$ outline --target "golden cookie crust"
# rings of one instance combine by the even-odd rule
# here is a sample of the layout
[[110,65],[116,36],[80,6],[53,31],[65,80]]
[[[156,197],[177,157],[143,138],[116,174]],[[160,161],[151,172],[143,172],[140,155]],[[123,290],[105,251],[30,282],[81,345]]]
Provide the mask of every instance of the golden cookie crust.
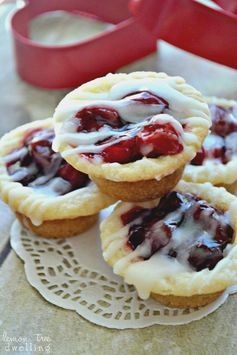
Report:
[[69,219],[96,214],[102,209],[113,203],[115,200],[104,194],[98,189],[94,183],[91,183],[86,187],[73,191],[62,196],[54,197],[47,196],[44,194],[36,193],[29,187],[24,186],[17,182],[12,181],[7,172],[3,158],[20,144],[22,137],[27,130],[41,127],[44,128],[52,128],[52,118],[48,118],[48,119],[36,121],[21,126],[4,135],[0,140],[0,196],[13,210],[27,216],[33,224],[38,225],[45,221],[49,221],[57,219]]
[[151,180],[144,180],[132,182],[115,182],[110,180],[102,179],[104,178],[91,177],[92,179],[100,189],[103,192],[119,200],[131,202],[139,202],[155,199],[162,196],[170,191],[178,182],[181,178],[184,168],[182,167],[172,173],[164,177],[160,180],[153,179]]
[[[54,146],[71,165],[77,169],[97,178],[102,178],[113,181],[126,181],[130,182],[157,178],[159,180],[164,177],[183,166],[194,157],[196,153],[200,148],[204,139],[207,135],[210,124],[210,120],[208,107],[202,95],[195,89],[186,83],[184,79],[180,77],[169,77],[166,73],[146,72],[135,72],[128,74],[109,74],[104,77],[93,80],[81,86],[67,95],[57,107],[53,118],[56,135]],[[192,102],[195,107],[189,112],[193,113],[185,119],[190,131],[189,134],[184,135],[184,149],[181,153],[171,156],[161,156],[158,158],[143,158],[134,162],[125,164],[113,163],[104,163],[98,164],[81,157],[74,151],[70,145],[60,140],[61,129],[64,122],[72,117],[78,111],[77,104],[82,103],[92,104],[94,100],[99,100],[106,99],[113,86],[121,82],[143,80],[145,79],[154,80],[158,79],[174,88],[178,93],[183,95],[188,102]]]
[[[162,276],[156,277],[155,268],[153,264],[151,268],[148,263],[150,259],[146,261],[141,261],[136,258],[136,254],[126,247],[125,240],[127,233],[127,227],[122,224],[120,216],[135,205],[131,203],[119,203],[111,215],[101,223],[101,236],[103,255],[106,262],[113,267],[114,272],[124,278],[125,282],[135,285],[141,298],[147,298],[152,294],[164,296],[172,296],[170,300],[174,297],[189,297],[199,295],[205,295],[219,293],[237,282],[237,241],[236,237],[237,227],[237,198],[221,187],[215,187],[209,183],[199,184],[180,181],[174,190],[184,193],[192,193],[204,199],[209,202],[214,206],[224,211],[229,211],[230,222],[234,231],[234,240],[233,245],[224,258],[217,264],[213,270],[205,269],[198,272],[194,271],[179,271],[176,273],[168,273]],[[139,204],[135,204],[148,208],[152,208],[157,204],[159,200]]]
[[[214,185],[219,185],[223,186],[225,184],[229,185],[234,183],[237,179],[237,155],[232,157],[232,159],[226,164],[218,163],[220,164],[215,164],[211,161],[204,162],[204,164],[200,166],[187,165],[184,171],[183,179],[187,181],[200,183],[205,182],[210,182]],[[208,104],[212,103],[223,107],[228,108],[233,106],[237,104],[237,101],[224,99],[225,98],[209,97],[205,97]]]
[[26,227],[34,233],[39,236],[46,238],[65,238],[72,237],[84,232],[92,227],[96,223],[98,218],[98,214],[91,215],[87,216],[82,216],[70,219],[57,219],[53,220],[45,221],[38,226],[34,225],[29,218],[20,213],[17,212],[16,215],[19,221]]
[[151,293],[151,297],[157,301],[169,307],[174,308],[194,308],[204,306],[216,300],[223,293],[221,292],[214,292],[216,293],[207,294],[195,295],[187,297],[183,296],[163,295]]

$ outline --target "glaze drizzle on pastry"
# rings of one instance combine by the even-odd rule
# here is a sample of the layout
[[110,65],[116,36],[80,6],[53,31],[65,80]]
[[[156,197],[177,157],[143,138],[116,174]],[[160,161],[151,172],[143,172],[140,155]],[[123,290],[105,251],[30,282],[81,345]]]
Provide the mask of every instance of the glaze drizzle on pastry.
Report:
[[198,166],[203,164],[207,160],[211,161],[218,163],[226,164],[232,159],[233,155],[237,153],[237,109],[236,105],[229,107],[224,107],[214,104],[210,104],[209,107],[211,113],[212,121],[211,133],[205,139],[201,150],[200,150],[190,164]]
[[20,146],[8,154],[4,159],[9,174],[13,180],[20,183],[24,186],[32,187],[36,191],[54,195],[64,195],[64,194],[87,185],[89,179],[87,175],[76,170],[67,163],[65,161],[60,155],[52,150],[52,142],[54,138],[54,133],[53,129],[44,129],[38,128],[27,131],[23,137]]
[[135,206],[121,215],[121,220],[124,226],[128,226],[128,231],[126,241],[127,248],[137,251],[138,257],[142,260],[147,260],[157,253],[166,258],[171,259],[175,258],[181,264],[197,271],[207,268],[210,270],[224,257],[223,253],[228,243],[232,242],[234,231],[229,223],[227,215],[196,196],[188,193],[183,194],[173,191],[162,198],[156,207],[147,209],[139,206]]
[[69,144],[72,148],[65,152],[64,156],[77,152],[82,157],[93,160],[94,163],[109,163],[118,162],[122,164],[138,160],[144,157],[153,158],[181,153],[184,149],[184,142],[197,139],[185,124],[185,120],[195,111],[197,116],[196,121],[201,110],[201,103],[183,94],[174,88],[172,79],[168,80],[154,79],[156,80],[142,79],[122,82],[114,85],[108,93],[96,100],[96,94],[93,99],[67,101],[67,107],[62,103],[57,117],[60,122],[60,116],[63,112],[72,115],[70,119],[65,120],[54,142],[54,149],[64,143]]

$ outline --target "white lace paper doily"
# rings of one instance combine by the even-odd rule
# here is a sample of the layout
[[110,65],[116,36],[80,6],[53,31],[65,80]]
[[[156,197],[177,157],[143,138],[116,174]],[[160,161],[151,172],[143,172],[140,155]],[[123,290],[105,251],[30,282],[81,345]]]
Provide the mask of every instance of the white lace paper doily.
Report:
[[[204,307],[192,309],[173,309],[163,306],[151,299],[144,301],[139,298],[133,286],[125,284],[121,278],[113,274],[111,268],[107,266],[102,257],[99,235],[99,223],[91,230],[77,237],[66,239],[46,239],[37,237],[21,226],[16,220],[11,227],[11,246],[25,263],[26,276],[30,284],[37,289],[47,301],[63,308],[74,310],[80,315],[93,323],[110,328],[124,329],[129,328],[141,328],[155,324],[175,325],[188,323],[192,321],[200,319],[214,311],[225,302],[229,294],[237,292],[237,285],[230,288],[211,304]],[[110,208],[101,212],[101,220],[110,212]]]

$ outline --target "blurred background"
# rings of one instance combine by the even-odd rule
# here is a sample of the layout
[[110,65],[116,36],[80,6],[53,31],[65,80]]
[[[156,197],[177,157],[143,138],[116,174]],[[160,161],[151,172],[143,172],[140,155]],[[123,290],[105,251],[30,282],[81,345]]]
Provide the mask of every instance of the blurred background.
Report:
[[[19,125],[32,120],[45,118],[52,115],[57,104],[61,99],[69,90],[48,90],[35,87],[23,81],[18,75],[15,68],[14,54],[9,22],[12,15],[18,6],[22,6],[23,2],[7,1],[1,0],[0,5],[0,83],[1,92],[0,99],[1,120],[0,129],[0,135]],[[203,59],[181,50],[162,41],[157,41],[157,51],[150,55],[126,66],[118,69],[117,72],[130,72],[136,70],[147,70],[164,71],[172,75],[181,75],[191,84],[192,84],[204,94],[207,95],[237,99],[237,72],[234,70]],[[60,45],[71,44],[98,34],[112,26],[111,24],[101,22],[96,19],[74,15],[61,11],[57,11],[37,16],[30,24],[29,33],[30,38],[35,42],[39,44],[50,45]],[[42,71],[45,64],[42,61]]]

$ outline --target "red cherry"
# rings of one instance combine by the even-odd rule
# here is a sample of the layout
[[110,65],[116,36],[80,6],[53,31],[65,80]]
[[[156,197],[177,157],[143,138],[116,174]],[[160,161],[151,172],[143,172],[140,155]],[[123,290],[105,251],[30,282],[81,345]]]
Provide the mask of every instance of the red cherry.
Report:
[[124,225],[128,224],[137,218],[141,215],[144,209],[141,207],[135,206],[137,207],[135,207],[131,209],[127,212],[121,215],[121,219]]
[[164,247],[169,243],[172,236],[172,227],[165,222],[161,221],[157,223],[150,228],[150,233],[148,234],[148,238],[150,242],[151,246],[150,255],[148,255],[148,257],[152,256],[154,254],[160,249]]
[[170,226],[163,222],[157,223],[156,225],[153,220],[153,226],[139,224],[135,224],[130,227],[128,238],[128,246],[134,250],[135,249],[146,240],[147,246],[146,250],[141,256],[145,259],[149,258],[160,249],[168,244],[172,235],[171,228]]
[[215,236],[215,240],[225,245],[228,243],[231,243],[233,239],[234,232],[232,228],[229,224],[222,223],[218,223],[216,230]]
[[140,102],[144,104],[148,104],[149,105],[154,104],[163,106],[164,108],[164,109],[169,107],[168,102],[164,99],[148,91],[143,91],[139,92],[135,92],[126,96],[125,97],[125,98],[129,98],[130,100]]
[[113,144],[105,148],[102,154],[104,161],[110,163],[117,162],[122,164],[131,162],[141,157],[142,156],[137,154],[136,137],[132,137],[134,138],[129,138],[125,140],[121,140],[120,142]]
[[224,163],[225,161],[225,147],[220,147],[222,148],[215,148],[212,153],[214,158],[222,160]]
[[52,129],[46,129],[42,130],[42,128],[39,132],[39,130],[34,132],[33,136],[28,136],[27,141],[28,148],[33,160],[42,168],[46,168],[47,169],[50,164],[52,160],[52,157],[56,155],[54,151],[52,149],[52,142],[54,138],[54,133]]
[[69,164],[65,163],[58,171],[58,175],[70,183],[73,189],[81,188],[82,187],[86,185],[89,179],[87,175],[75,169],[71,166]]
[[[145,153],[143,155],[151,158],[156,157],[160,155],[172,155],[180,153],[183,149],[183,145],[181,144],[177,133],[173,127],[169,124],[159,124],[155,123],[155,124],[146,125],[138,134],[138,140],[140,147],[140,151]],[[146,154],[145,150],[147,146],[151,146],[151,151]]]
[[204,222],[206,228],[208,226],[210,222],[210,218],[212,218],[217,217],[215,208],[213,207],[201,200],[198,200],[196,204],[196,208],[193,215],[194,219],[198,221],[198,220],[202,220],[202,222]]
[[209,134],[206,138],[203,144],[204,152],[205,150],[206,157],[213,159],[218,159],[222,161],[223,162],[225,162],[226,159],[225,154],[226,147],[225,149],[225,139],[217,135],[211,134]]
[[48,167],[50,164],[52,157],[52,156],[54,153],[51,148],[51,145],[39,145],[35,144],[37,145],[33,145],[29,148],[31,148],[31,155],[33,160],[42,168]]
[[217,263],[222,259],[223,259],[223,254],[219,243],[209,240],[203,240],[194,245],[190,250],[190,252],[188,260],[191,265],[197,270],[195,271],[199,271],[206,268],[210,269],[210,270],[214,268]]
[[122,123],[118,114],[117,111],[111,108],[95,107],[88,107],[90,108],[85,108],[80,111],[76,114],[76,118],[80,119],[79,120],[79,125],[77,129],[77,132],[85,131],[86,132],[91,132],[99,130],[102,126],[106,125],[110,125],[113,128],[118,128],[122,126]]
[[211,113],[212,121],[212,126],[211,130],[216,134],[224,137],[231,133],[235,131],[237,131],[237,120],[235,116],[234,116],[231,108],[226,108],[212,104],[209,107]]
[[144,226],[140,225],[135,225],[130,228],[128,238],[128,243],[127,241],[128,246],[134,250],[135,249],[141,244],[144,242],[146,234],[146,230],[145,230]]
[[202,165],[206,157],[206,153],[203,147],[200,148],[202,149],[198,152],[197,153],[196,155],[191,162],[192,165],[198,166]]

